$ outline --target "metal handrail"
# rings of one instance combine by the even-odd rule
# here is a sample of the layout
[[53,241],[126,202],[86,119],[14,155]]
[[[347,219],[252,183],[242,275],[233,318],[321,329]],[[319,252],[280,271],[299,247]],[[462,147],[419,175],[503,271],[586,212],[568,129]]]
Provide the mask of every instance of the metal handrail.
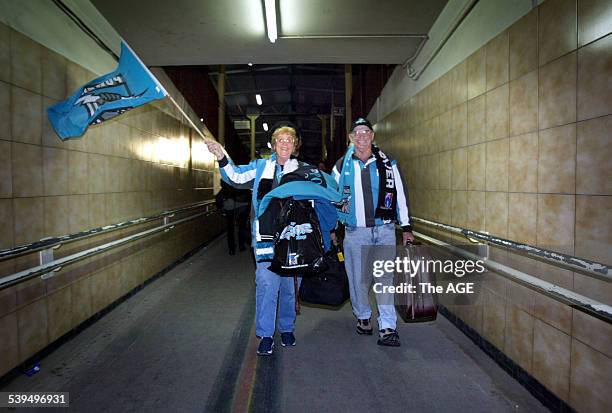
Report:
[[[542,293],[556,300],[564,303],[583,312],[602,320],[609,324],[612,324],[612,306],[597,301],[590,298],[545,281],[531,275],[507,266],[490,259],[482,260],[482,264],[486,267],[503,276],[515,282],[517,282],[531,289]],[[482,257],[437,239],[415,231],[412,233],[417,237],[437,246],[447,249],[453,253],[472,260],[481,260]]]
[[462,235],[469,239],[477,239],[492,244],[498,245],[506,248],[526,255],[580,272],[612,283],[612,269],[607,265],[597,262],[564,254],[557,252],[544,249],[527,244],[521,243],[475,231],[436,222],[416,217],[411,217],[414,221],[454,233]]
[[7,249],[0,250],[0,261],[11,259],[27,254],[47,249],[54,248],[69,243],[85,239],[90,237],[123,229],[164,218],[170,217],[178,213],[184,212],[204,206],[214,204],[214,200],[208,200],[173,210],[165,211],[159,214],[155,215],[122,222],[62,236],[45,238],[35,242]]
[[172,229],[177,225],[190,221],[204,215],[210,214],[208,210],[153,228],[113,241],[61,258],[0,278],[0,290],[7,288],[13,285],[40,275],[43,280],[53,276],[65,266],[99,254],[145,237],[161,232],[166,232]]

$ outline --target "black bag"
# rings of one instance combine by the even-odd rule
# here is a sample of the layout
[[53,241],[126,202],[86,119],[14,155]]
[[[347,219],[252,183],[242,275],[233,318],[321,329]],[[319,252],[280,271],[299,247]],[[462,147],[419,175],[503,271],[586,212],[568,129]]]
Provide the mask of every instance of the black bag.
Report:
[[291,198],[281,199],[281,211],[277,219],[276,227],[278,229],[274,239],[274,256],[269,269],[277,274],[306,276],[320,273],[327,268],[325,257],[322,234],[316,212],[309,200],[295,200]]
[[299,291],[299,297],[301,301],[313,304],[317,304],[333,306],[341,306],[349,297],[349,288],[347,275],[343,262],[340,262],[336,256],[336,251],[332,250],[326,257],[328,268],[325,272],[303,279]]

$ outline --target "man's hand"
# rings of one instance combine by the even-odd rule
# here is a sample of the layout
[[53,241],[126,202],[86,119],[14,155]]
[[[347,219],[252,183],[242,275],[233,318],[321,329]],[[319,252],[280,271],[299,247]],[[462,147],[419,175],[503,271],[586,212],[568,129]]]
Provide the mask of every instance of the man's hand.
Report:
[[206,140],[205,143],[206,144],[209,151],[215,156],[217,160],[222,160],[225,156],[225,154],[222,147],[218,142],[211,140]]
[[405,246],[410,242],[414,242],[414,238],[415,239],[412,233],[407,231],[405,232],[403,232],[403,245]]
[[335,232],[331,232],[330,234],[331,240],[333,244],[333,245],[338,246],[338,242]]

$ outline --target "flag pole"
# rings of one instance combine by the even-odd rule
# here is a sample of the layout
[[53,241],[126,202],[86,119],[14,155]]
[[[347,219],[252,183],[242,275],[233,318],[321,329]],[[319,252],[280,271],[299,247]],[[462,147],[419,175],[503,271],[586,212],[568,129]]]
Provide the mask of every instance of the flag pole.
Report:
[[145,69],[157,85],[162,90],[165,95],[179,111],[193,128],[195,129],[205,142],[211,139],[206,137],[203,133],[195,124],[192,120],[185,112],[172,96],[168,93],[166,89],[139,57],[128,44],[123,38],[121,41],[132,54]]

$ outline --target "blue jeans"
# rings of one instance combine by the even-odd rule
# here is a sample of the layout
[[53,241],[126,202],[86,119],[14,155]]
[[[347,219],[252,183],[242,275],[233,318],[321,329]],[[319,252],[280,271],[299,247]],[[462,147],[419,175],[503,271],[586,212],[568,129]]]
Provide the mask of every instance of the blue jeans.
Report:
[[[296,318],[295,303],[294,276],[281,276],[269,270],[270,262],[258,262],[256,266],[256,335],[260,337],[273,337],[275,332],[276,322],[277,303],[279,312],[278,328],[280,333],[289,332],[293,332]],[[298,277],[298,289],[302,278]]]
[[[369,294],[373,278],[373,272],[370,263],[374,260],[395,260],[395,249],[390,246],[396,246],[395,225],[391,223],[370,228],[360,227],[346,227],[344,243],[345,265],[349,281],[349,289],[351,302],[354,315],[359,319],[370,319],[372,312],[369,301]],[[391,328],[396,329],[397,317],[392,294],[382,294],[375,294],[379,316],[378,321],[379,329]],[[393,286],[393,274],[387,274],[375,280],[386,286]],[[390,248],[362,248],[365,246],[387,246]],[[370,252],[369,258],[363,255]]]

